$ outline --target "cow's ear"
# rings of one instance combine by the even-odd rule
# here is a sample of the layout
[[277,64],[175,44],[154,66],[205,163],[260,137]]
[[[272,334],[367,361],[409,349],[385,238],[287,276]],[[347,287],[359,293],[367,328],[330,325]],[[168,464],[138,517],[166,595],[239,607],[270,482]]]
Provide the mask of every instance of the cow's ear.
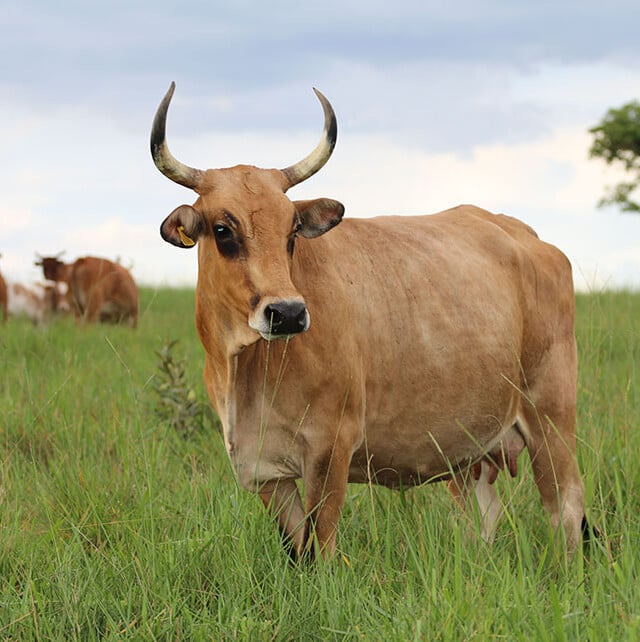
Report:
[[339,202],[335,200],[326,198],[303,201],[294,201],[294,205],[298,213],[301,224],[300,234],[307,238],[313,238],[321,235],[337,225],[342,219],[344,212],[344,206]]
[[164,240],[178,247],[185,248],[194,247],[198,239],[204,228],[202,215],[190,205],[181,205],[172,211],[163,222],[160,228],[161,235]]

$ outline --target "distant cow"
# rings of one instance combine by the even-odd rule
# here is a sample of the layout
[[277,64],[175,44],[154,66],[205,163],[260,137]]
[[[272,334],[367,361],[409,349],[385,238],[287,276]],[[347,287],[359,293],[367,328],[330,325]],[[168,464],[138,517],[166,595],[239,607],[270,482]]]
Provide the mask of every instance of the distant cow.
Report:
[[[170,179],[197,192],[195,204],[178,206],[161,224],[161,237],[182,249],[198,244],[199,272],[196,293],[196,326],[205,351],[204,377],[211,401],[222,421],[227,451],[242,487],[258,492],[297,554],[317,549],[325,556],[332,555],[348,482],[378,483],[395,488],[454,478],[463,498],[476,496],[484,522],[483,536],[490,540],[499,514],[493,480],[500,467],[515,471],[517,454],[525,446],[531,458],[534,479],[553,526],[562,528],[570,551],[576,547],[584,521],[584,490],[576,459],[576,354],[573,283],[569,261],[557,248],[540,240],[530,227],[513,218],[466,205],[429,216],[392,216],[342,221],[344,205],[328,198],[291,202],[285,192],[317,172],[330,157],[336,140],[336,118],[329,102],[317,91],[325,116],[325,133],[316,148],[303,160],[282,170],[243,165],[224,169],[199,170],[183,164],[171,155],[165,140],[166,113],[174,90],[173,83],[156,112],[151,137],[151,152],[157,168]],[[304,505],[295,482],[301,477],[304,483]]]
[[48,281],[43,283],[38,282],[27,284],[15,282],[9,283],[7,290],[8,296],[8,314],[13,317],[24,317],[30,320],[36,325],[42,326],[47,324],[56,313],[68,313],[70,309],[67,297],[67,284]]
[[93,257],[78,258],[75,262],[67,264],[54,257],[44,257],[35,264],[41,265],[46,279],[67,283],[71,305],[76,318],[89,322],[123,323],[135,327],[137,323],[138,309],[138,290],[135,282],[129,271],[121,265],[105,259]]

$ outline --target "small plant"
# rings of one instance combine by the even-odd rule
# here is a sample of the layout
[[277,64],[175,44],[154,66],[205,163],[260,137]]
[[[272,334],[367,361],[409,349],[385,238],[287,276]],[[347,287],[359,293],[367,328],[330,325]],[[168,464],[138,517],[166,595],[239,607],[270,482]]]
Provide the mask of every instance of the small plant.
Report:
[[158,368],[160,373],[156,376],[153,386],[157,396],[154,412],[158,419],[172,428],[185,438],[189,438],[202,430],[208,417],[207,406],[198,400],[196,393],[187,380],[185,369],[185,360],[175,357],[174,349],[178,341],[174,340],[167,344],[160,350],[155,352],[159,359]]

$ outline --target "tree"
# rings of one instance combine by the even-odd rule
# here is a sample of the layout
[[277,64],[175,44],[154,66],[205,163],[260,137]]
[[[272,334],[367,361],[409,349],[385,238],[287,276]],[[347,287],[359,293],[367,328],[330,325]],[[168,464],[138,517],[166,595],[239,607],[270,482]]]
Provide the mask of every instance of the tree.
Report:
[[633,101],[617,109],[610,109],[599,124],[588,131],[595,136],[590,151],[590,157],[602,158],[607,164],[617,163],[622,165],[631,176],[631,180],[627,182],[622,182],[609,189],[609,193],[598,202],[599,207],[611,204],[618,204],[623,211],[640,213],[640,204],[631,199],[632,192],[640,185],[640,103]]

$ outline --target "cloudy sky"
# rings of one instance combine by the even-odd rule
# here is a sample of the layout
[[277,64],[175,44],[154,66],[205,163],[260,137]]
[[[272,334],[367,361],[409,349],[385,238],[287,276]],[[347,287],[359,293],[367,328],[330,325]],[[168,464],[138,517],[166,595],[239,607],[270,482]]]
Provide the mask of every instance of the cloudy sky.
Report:
[[281,168],[301,159],[315,146],[322,129],[322,111],[311,89],[316,86],[331,100],[338,117],[338,144],[331,160],[319,174],[290,191],[293,198],[329,196],[344,202],[348,216],[431,213],[465,202],[520,217],[570,256],[578,289],[640,286],[640,216],[595,207],[606,186],[615,183],[621,176],[587,154],[591,140],[588,131],[608,110],[640,97],[640,3],[620,1],[513,0],[438,2],[431,0],[326,0],[322,2],[235,0],[124,2],[0,0],[0,151],[3,156],[0,183],[0,269],[9,279],[36,279],[40,276],[33,264],[34,255],[65,251],[68,259],[88,254],[121,259],[143,284],[194,285],[197,255],[165,244],[157,233],[160,222],[177,204],[193,202],[194,194],[163,177],[154,167],[149,154],[149,131],[155,109],[173,79],[178,84],[168,118],[168,139],[173,153],[186,164],[204,168],[244,163]]

